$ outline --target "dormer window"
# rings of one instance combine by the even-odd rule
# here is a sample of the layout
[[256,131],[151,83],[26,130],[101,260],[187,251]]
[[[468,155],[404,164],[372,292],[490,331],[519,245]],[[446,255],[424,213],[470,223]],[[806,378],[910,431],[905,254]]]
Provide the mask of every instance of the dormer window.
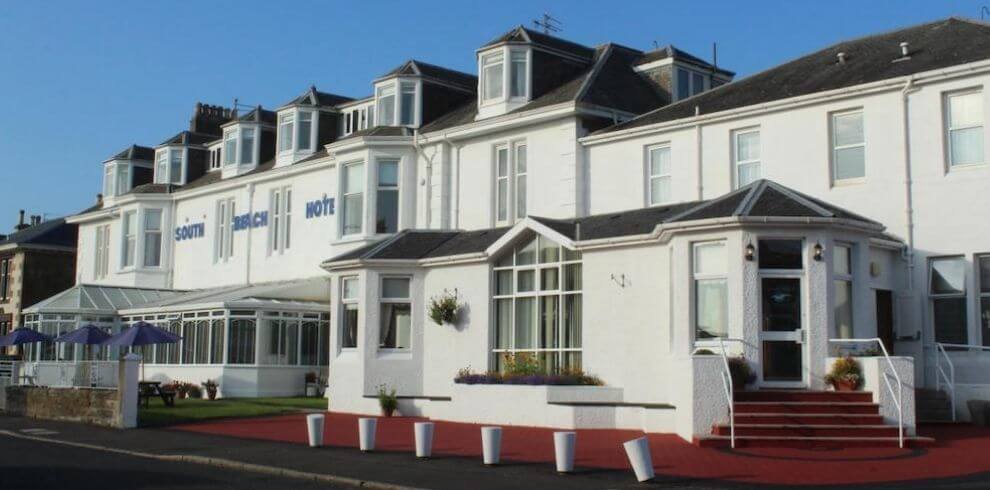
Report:
[[257,128],[249,126],[243,126],[229,129],[224,133],[223,154],[224,166],[239,165],[252,165],[256,162],[257,144]]
[[306,110],[288,110],[278,116],[278,136],[279,154],[285,154],[296,152],[309,152],[313,151],[314,112]]
[[[419,82],[411,80],[400,80],[400,81],[381,86],[376,90],[378,119],[377,126],[419,126],[418,90]],[[396,92],[398,86],[398,95]]]
[[522,106],[530,100],[532,93],[531,84],[532,51],[529,47],[517,46],[502,46],[480,54],[478,67],[480,75],[478,88],[479,98],[479,119],[504,114]]
[[503,57],[503,53],[502,50],[482,56],[482,82],[483,86],[482,91],[485,101],[500,99],[503,97],[503,80],[504,76]]
[[391,126],[395,124],[394,118],[395,112],[394,108],[395,104],[395,85],[386,85],[388,86],[379,87],[376,94],[377,102],[378,126]]
[[184,148],[179,147],[173,148],[164,148],[157,151],[155,159],[155,177],[154,182],[161,184],[181,184],[183,181],[183,164]]
[[104,197],[115,197],[129,192],[132,188],[131,165],[125,162],[113,162],[105,164],[105,170],[103,186],[103,193]]

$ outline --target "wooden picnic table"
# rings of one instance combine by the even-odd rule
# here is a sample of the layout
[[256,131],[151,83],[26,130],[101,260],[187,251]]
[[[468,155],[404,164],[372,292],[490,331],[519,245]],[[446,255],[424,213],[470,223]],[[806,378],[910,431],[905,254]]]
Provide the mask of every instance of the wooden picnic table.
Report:
[[174,406],[175,393],[162,388],[161,382],[155,381],[139,381],[139,391],[138,389],[139,402],[144,399],[144,404],[147,409],[151,397],[160,397],[166,406]]

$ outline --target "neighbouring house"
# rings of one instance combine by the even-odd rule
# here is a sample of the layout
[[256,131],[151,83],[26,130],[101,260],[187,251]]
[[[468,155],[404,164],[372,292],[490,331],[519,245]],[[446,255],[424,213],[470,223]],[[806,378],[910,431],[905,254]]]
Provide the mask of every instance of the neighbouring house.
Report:
[[[978,225],[990,219],[987,115],[990,111],[990,25],[966,19],[950,18],[838,43],[745,78],[672,46],[646,52],[612,43],[588,46],[518,27],[473,50],[478,76],[411,59],[371,82],[371,96],[351,98],[310,89],[272,111],[256,106],[245,112],[198,104],[189,128],[153,148],[133,147],[104,163],[104,201],[67,221],[80,227],[76,285],[27,309],[26,324],[54,333],[95,316],[109,330],[143,319],[182,335],[182,344],[144,349],[147,376],[163,380],[217,378],[224,397],[302,393],[306,372],[328,374],[331,410],[375,414],[380,385],[396,388],[402,412],[449,420],[550,426],[635,428],[696,438],[720,431],[735,403],[809,403],[817,410],[857,410],[863,402],[884,418],[881,441],[915,429],[915,387],[941,388],[956,415],[966,418],[965,400],[990,397],[990,240]],[[501,386],[454,383],[465,372],[499,371],[517,354],[532,355],[549,372],[585,371],[599,376],[606,386]],[[820,394],[828,367],[841,348],[861,351],[867,395]],[[722,351],[740,357],[753,371],[752,387],[766,391],[725,396]],[[434,300],[452,296],[460,307],[452,324],[434,325],[428,314]],[[41,349],[42,358],[71,358],[74,354]],[[898,379],[893,399],[884,383]]]

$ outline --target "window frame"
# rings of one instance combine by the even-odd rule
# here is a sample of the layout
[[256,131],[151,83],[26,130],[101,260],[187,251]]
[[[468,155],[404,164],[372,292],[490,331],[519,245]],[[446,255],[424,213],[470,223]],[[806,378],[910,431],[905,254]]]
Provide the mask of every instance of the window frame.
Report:
[[[853,108],[830,112],[829,118],[830,178],[833,185],[855,184],[866,181],[866,173],[867,169],[865,112],[862,107]],[[850,149],[863,148],[863,175],[855,177],[840,178],[838,175],[838,153],[842,150]],[[837,129],[837,119],[845,116],[858,115],[860,119],[861,131],[859,143],[839,145],[837,141],[838,134]]]
[[[988,164],[986,145],[986,113],[984,93],[982,86],[942,92],[942,107],[943,126],[942,135],[944,142],[944,149],[945,173],[950,172],[954,169],[984,166]],[[978,162],[954,164],[952,160],[952,133],[955,131],[980,128],[980,134],[983,146],[983,152],[982,159]],[[957,97],[964,97],[966,96],[975,96],[979,99],[982,119],[981,124],[956,127],[952,127],[951,99]]]
[[[522,199],[525,206],[526,215],[529,213],[528,184],[528,174],[529,162],[528,153],[529,145],[525,138],[498,142],[492,144],[492,219],[495,226],[510,225],[527,217],[520,216],[518,210],[520,199]],[[519,148],[524,148],[526,152],[526,173],[520,174],[517,164]],[[499,186],[504,183],[506,187],[505,200],[505,218],[500,217],[499,207],[500,201]],[[499,156],[503,150],[506,156],[505,175],[500,175]],[[524,195],[520,197],[519,180],[520,176],[526,179],[526,189],[523,189]]]
[[[399,115],[397,111],[398,105],[397,99],[399,98],[398,84],[394,82],[383,84],[375,88],[376,126],[396,126],[400,125],[397,123]],[[381,119],[383,112],[381,108],[390,105],[392,110],[391,115],[391,121],[385,121]],[[383,100],[389,97],[393,98],[390,104]],[[386,94],[389,90],[391,94]]]
[[[704,281],[721,281],[725,284],[724,309],[726,313],[725,322],[725,336],[720,338],[729,338],[729,262],[730,258],[729,253],[728,240],[721,238],[692,242],[690,259],[691,263],[691,287],[690,291],[691,299],[691,335],[695,346],[717,344],[720,337],[704,338],[698,338],[698,309],[700,305],[698,301],[698,284]],[[706,247],[717,247],[721,247],[725,260],[725,270],[719,273],[707,273],[698,271],[698,257],[699,249]]]
[[[161,269],[164,265],[164,253],[165,243],[164,236],[165,214],[164,209],[158,208],[143,208],[141,214],[141,267],[145,269]],[[158,265],[148,265],[147,247],[149,236],[157,235],[158,247]],[[148,221],[149,213],[158,213],[158,225],[157,230],[148,228]]]
[[235,255],[234,227],[233,218],[236,217],[236,198],[232,197],[220,198],[216,203],[216,231],[214,243],[214,263],[222,263],[229,262]]
[[[384,314],[379,314],[378,337],[377,351],[382,352],[410,352],[414,349],[413,326],[414,311],[412,298],[413,276],[409,275],[395,274],[388,274],[379,276],[379,312],[383,310],[382,306],[389,305],[409,305],[409,330],[408,335],[409,343],[409,347],[392,347],[384,346],[381,339],[381,333],[386,319]],[[385,296],[385,289],[384,285],[386,280],[397,280],[395,279],[404,280],[407,282],[408,295],[404,297],[393,297]]]
[[136,257],[137,252],[138,220],[138,210],[134,209],[121,213],[121,255],[120,270],[130,270],[135,268],[137,262]]
[[[349,276],[341,276],[339,279],[340,314],[339,315],[339,339],[338,346],[341,351],[356,351],[360,346],[361,300],[360,296],[361,288],[360,276],[355,275]],[[354,346],[349,346],[345,345],[347,322],[347,312],[352,308],[356,313],[356,324],[354,327]],[[352,280],[356,285],[355,289],[357,296],[351,297],[347,296],[347,283]]]
[[[762,137],[760,125],[751,127],[736,129],[731,131],[731,148],[732,168],[733,188],[737,189],[748,185],[757,180],[764,178],[762,170]],[[757,158],[743,161],[739,156],[739,146],[740,136],[748,135],[753,133],[757,134],[758,142],[757,146],[759,154]],[[745,184],[741,184],[740,173],[740,168],[743,166],[755,165],[758,170],[758,174],[757,178]]]
[[[674,66],[675,72],[673,77],[674,89],[672,92],[676,97],[675,101],[678,101],[695,96],[711,88],[711,81],[708,75],[676,63]],[[682,84],[680,78],[682,71],[687,76],[686,80],[687,84],[685,88],[686,92],[686,96],[681,96],[681,92]],[[696,87],[697,77],[701,77],[701,87]]]
[[[182,146],[169,146],[157,150],[155,155],[154,176],[153,182],[160,184],[167,184],[182,185],[186,180],[186,147]],[[179,170],[179,176],[172,175],[172,164],[175,152],[178,152]],[[163,175],[159,172],[164,168],[165,173]],[[160,158],[164,154],[164,159]]]
[[270,191],[269,204],[271,219],[268,236],[268,255],[281,255],[291,248],[292,185],[275,187]]
[[[506,53],[504,49],[500,48],[479,55],[479,82],[481,86],[479,91],[479,95],[482,105],[486,105],[499,102],[505,100],[507,91],[506,88],[506,77],[507,73],[506,64]],[[488,96],[489,77],[488,71],[499,67],[503,70],[498,78],[500,82],[499,93]]]
[[[674,201],[672,194],[665,200],[655,200],[653,194],[653,183],[655,180],[666,179],[670,184],[669,189],[673,189],[672,183],[673,177],[672,144],[669,142],[663,142],[646,147],[646,163],[645,167],[646,177],[646,207],[667,205]],[[666,174],[653,174],[653,155],[655,150],[667,150],[670,165]]]
[[107,278],[109,274],[109,261],[111,233],[109,224],[97,225],[95,231],[96,233],[94,251],[94,278],[98,280]]
[[[966,257],[963,255],[944,255],[928,257],[927,272],[926,294],[928,306],[930,311],[928,317],[931,327],[934,342],[938,343],[938,331],[936,319],[935,302],[939,300],[954,300],[962,299],[964,306],[963,310],[965,314],[963,329],[966,338],[963,344],[969,344],[971,336],[969,330],[970,316],[969,307],[970,303],[969,296],[969,268],[966,263]],[[963,291],[960,293],[933,293],[932,282],[934,278],[934,264],[941,260],[957,260],[961,261],[963,274]]]
[[[365,227],[368,213],[367,198],[368,167],[366,160],[356,160],[339,165],[340,173],[338,180],[340,188],[340,214],[338,234],[340,238],[346,238],[360,236],[365,233]],[[361,215],[358,219],[359,225],[358,230],[349,232],[347,230],[347,217],[348,197],[353,196],[359,194],[361,197]],[[347,192],[348,184],[347,167],[362,166],[362,182],[360,182],[360,192]]]
[[[855,304],[855,300],[857,289],[855,280],[856,276],[856,268],[855,270],[857,248],[854,244],[845,242],[835,242],[832,247],[832,265],[831,269],[832,275],[833,299],[832,303],[833,317],[833,322],[831,335],[835,338],[856,338]],[[838,306],[836,301],[838,297],[836,285],[840,282],[848,283],[850,319],[849,331],[849,337],[844,337],[840,331],[838,323],[839,319],[836,313]],[[836,270],[837,260],[836,250],[841,248],[847,250],[847,261],[848,273],[843,273]]]
[[7,302],[11,299],[10,290],[11,268],[13,260],[13,257],[8,255],[0,258],[0,302]]
[[[286,154],[296,152],[296,111],[290,110],[278,115],[278,119],[277,126],[278,130],[277,134],[278,142],[279,154]],[[286,148],[286,142],[288,145]]]
[[[975,283],[974,288],[977,318],[977,337],[974,341],[985,347],[990,347],[990,318],[983,318],[983,308],[982,304],[984,300],[990,303],[990,284],[983,285],[981,267],[981,262],[984,260],[990,261],[990,253],[978,253],[974,255],[974,279]],[[988,288],[986,292],[982,291],[985,285]],[[983,324],[987,321],[987,325]]]
[[[397,233],[402,227],[401,210],[402,212],[402,204],[401,200],[402,196],[401,188],[402,176],[402,157],[383,155],[375,157],[375,234],[386,234]],[[393,231],[379,231],[378,223],[382,209],[380,195],[383,192],[394,192],[396,205],[395,215],[396,219],[396,229]],[[394,162],[396,169],[396,181],[395,185],[383,185],[381,179],[381,169],[383,164],[389,164]]]

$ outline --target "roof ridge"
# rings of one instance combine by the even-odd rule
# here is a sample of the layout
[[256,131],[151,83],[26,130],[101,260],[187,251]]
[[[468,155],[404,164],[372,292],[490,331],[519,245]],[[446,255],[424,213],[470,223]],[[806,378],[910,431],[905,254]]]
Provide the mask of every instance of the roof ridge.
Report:
[[766,187],[765,180],[760,179],[740,189],[750,188],[747,195],[742,200],[734,211],[732,216],[741,216],[748,215],[752,208],[752,207],[759,199]]
[[793,190],[771,181],[766,181],[769,186],[804,205],[816,211],[824,217],[836,217],[836,213],[833,212],[810,200],[796,191]]
[[590,70],[586,73],[585,78],[573,99],[575,102],[580,101],[585,97],[593,82],[601,72],[603,67],[614,51],[613,47],[610,43],[605,46],[604,51],[592,65]]

